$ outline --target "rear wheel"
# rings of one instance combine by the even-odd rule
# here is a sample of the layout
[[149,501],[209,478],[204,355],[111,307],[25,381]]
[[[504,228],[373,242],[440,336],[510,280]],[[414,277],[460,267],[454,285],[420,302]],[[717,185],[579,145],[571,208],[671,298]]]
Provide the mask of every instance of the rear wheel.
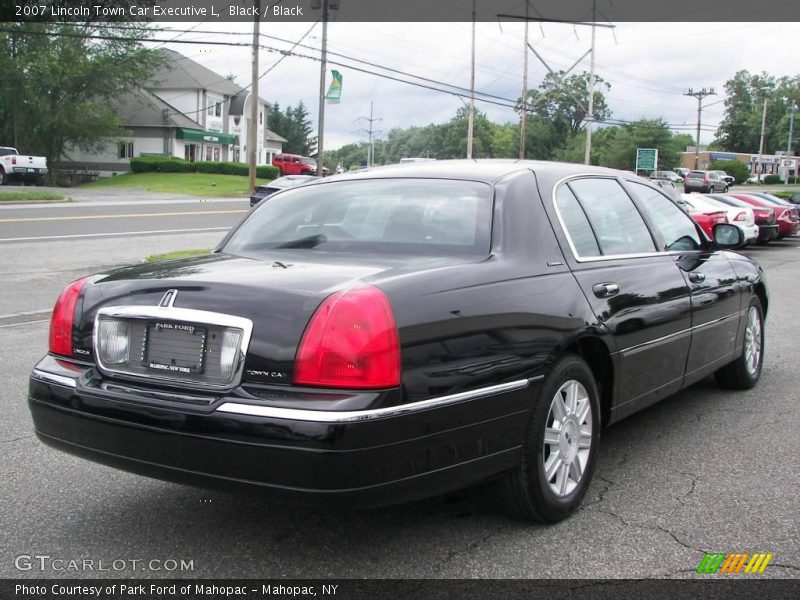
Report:
[[6,184],[8,180],[5,172],[1,167],[0,170],[0,186],[4,185]]
[[758,382],[762,370],[764,353],[764,329],[763,312],[759,298],[753,297],[747,311],[744,335],[743,352],[739,357],[716,372],[715,377],[720,386],[731,389],[750,389]]
[[579,356],[567,355],[556,363],[545,380],[537,400],[530,414],[523,441],[521,463],[497,483],[497,497],[505,509],[514,516],[527,521],[548,522],[560,521],[576,510],[589,486],[600,435],[599,396],[595,380],[589,366]]

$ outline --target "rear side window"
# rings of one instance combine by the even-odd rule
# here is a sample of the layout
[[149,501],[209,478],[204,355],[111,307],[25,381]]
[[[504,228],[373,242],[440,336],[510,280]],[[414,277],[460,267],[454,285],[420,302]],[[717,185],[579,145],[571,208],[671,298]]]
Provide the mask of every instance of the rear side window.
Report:
[[618,255],[655,252],[655,246],[649,231],[642,217],[626,192],[616,180],[601,178],[583,178],[571,181],[567,184],[578,200],[590,224],[602,255]]
[[601,255],[595,235],[585,214],[576,197],[567,186],[562,186],[557,190],[556,201],[557,207],[576,252],[580,257],[592,257]]
[[649,187],[635,182],[628,182],[629,187],[639,202],[641,208],[663,239],[665,251],[684,251],[697,250],[703,248],[700,236],[692,220],[677,206],[661,194]]
[[222,251],[233,254],[248,255],[274,249],[301,249],[327,252],[382,253],[440,255],[487,255],[490,247],[493,200],[492,188],[487,184],[469,181],[408,178],[342,181],[300,187],[285,191],[253,212],[230,237]]

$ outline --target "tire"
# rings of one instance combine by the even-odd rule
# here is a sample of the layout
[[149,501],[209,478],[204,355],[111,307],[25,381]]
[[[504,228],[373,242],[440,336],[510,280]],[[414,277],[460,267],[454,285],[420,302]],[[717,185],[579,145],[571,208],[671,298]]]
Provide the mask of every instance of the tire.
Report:
[[733,361],[724,366],[715,373],[715,378],[720,386],[728,389],[745,390],[754,387],[759,380],[763,366],[764,350],[764,322],[762,306],[758,297],[752,297],[747,312],[743,348],[742,354]]
[[727,184],[725,187],[724,185],[723,192],[721,193],[725,194],[727,193],[729,188],[728,188]]
[[[495,494],[502,508],[512,516],[521,520],[545,523],[554,523],[564,519],[577,509],[590,484],[600,436],[600,418],[599,395],[594,376],[585,361],[576,355],[568,354],[558,361],[545,379],[538,397],[530,413],[523,440],[521,463],[496,483]],[[565,412],[558,418],[558,405]],[[546,432],[552,443],[545,443]],[[552,469],[552,476],[546,473],[547,468]]]
[[4,170],[4,169],[0,168],[0,186],[6,185],[8,183],[8,179]]

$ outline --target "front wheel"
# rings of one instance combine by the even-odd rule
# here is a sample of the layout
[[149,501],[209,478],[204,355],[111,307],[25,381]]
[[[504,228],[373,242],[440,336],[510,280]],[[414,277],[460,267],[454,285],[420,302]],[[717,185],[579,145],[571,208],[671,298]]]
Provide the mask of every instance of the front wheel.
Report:
[[764,349],[764,323],[762,306],[758,298],[754,296],[751,300],[747,311],[744,335],[743,351],[740,356],[720,369],[715,374],[716,380],[721,387],[740,390],[749,389],[755,386],[759,379],[763,367]]
[[537,400],[531,411],[522,446],[522,457],[519,465],[509,472],[497,484],[497,497],[505,509],[514,516],[523,520],[552,523],[564,519],[577,509],[590,483],[596,451],[599,445],[600,429],[599,395],[593,374],[584,360],[575,355],[567,355],[556,363],[545,380]]

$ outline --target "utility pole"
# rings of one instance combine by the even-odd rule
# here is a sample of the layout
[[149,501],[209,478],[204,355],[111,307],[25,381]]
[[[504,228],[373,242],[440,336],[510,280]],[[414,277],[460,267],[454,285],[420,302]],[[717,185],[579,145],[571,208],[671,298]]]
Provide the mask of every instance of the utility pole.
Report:
[[476,18],[476,0],[472,1],[472,34],[471,57],[470,99],[468,122],[467,149],[467,159],[472,159],[473,143],[474,117],[475,93],[475,40]]
[[523,76],[522,105],[520,119],[520,130],[519,157],[522,161],[525,157],[526,121],[527,111],[527,100],[528,84],[527,80],[528,72],[528,44],[529,22],[529,5],[528,0],[525,0],[525,11],[523,61]]
[[590,72],[588,90],[588,102],[584,164],[591,165],[591,151],[592,135],[594,116],[594,96],[595,74],[595,51],[596,29],[596,0],[593,0],[592,16],[591,43]]
[[252,50],[252,64],[251,103],[250,120],[248,126],[247,141],[248,139],[248,182],[250,193],[254,192],[256,183],[257,157],[258,148],[257,135],[258,130],[259,98],[258,79],[259,81],[259,48],[260,26],[260,0],[254,0],[255,13],[254,20]]
[[[786,162],[786,166],[784,174],[784,184],[788,184],[789,170],[789,157],[792,156],[792,148],[793,126],[794,117],[797,110],[797,106],[793,104],[790,109],[790,121],[787,146]],[[795,177],[797,176],[798,170],[796,166],[795,171]]]
[[695,170],[699,169],[699,156],[700,134],[701,125],[702,103],[703,98],[710,95],[716,95],[714,88],[713,87],[709,89],[703,88],[701,90],[695,91],[691,88],[683,95],[694,97],[698,100],[697,118],[696,141],[694,159],[694,168]]
[[312,4],[312,8],[322,8],[322,38],[320,72],[318,121],[317,176],[322,178],[324,174],[324,134],[325,100],[326,67],[327,61],[327,26],[328,18],[329,0],[322,0]]
[[373,136],[376,132],[373,127],[373,123],[377,121],[382,121],[382,118],[373,118],[373,100],[370,103],[370,113],[369,117],[360,117],[356,120],[366,120],[369,124],[369,128],[359,130],[367,133],[369,137],[367,160],[367,167],[373,166],[374,160],[374,147]]
[[759,173],[763,173],[763,169],[762,156],[764,151],[765,135],[765,128],[767,108],[767,102],[768,98],[765,94],[762,116],[761,131],[759,149],[758,157]]

